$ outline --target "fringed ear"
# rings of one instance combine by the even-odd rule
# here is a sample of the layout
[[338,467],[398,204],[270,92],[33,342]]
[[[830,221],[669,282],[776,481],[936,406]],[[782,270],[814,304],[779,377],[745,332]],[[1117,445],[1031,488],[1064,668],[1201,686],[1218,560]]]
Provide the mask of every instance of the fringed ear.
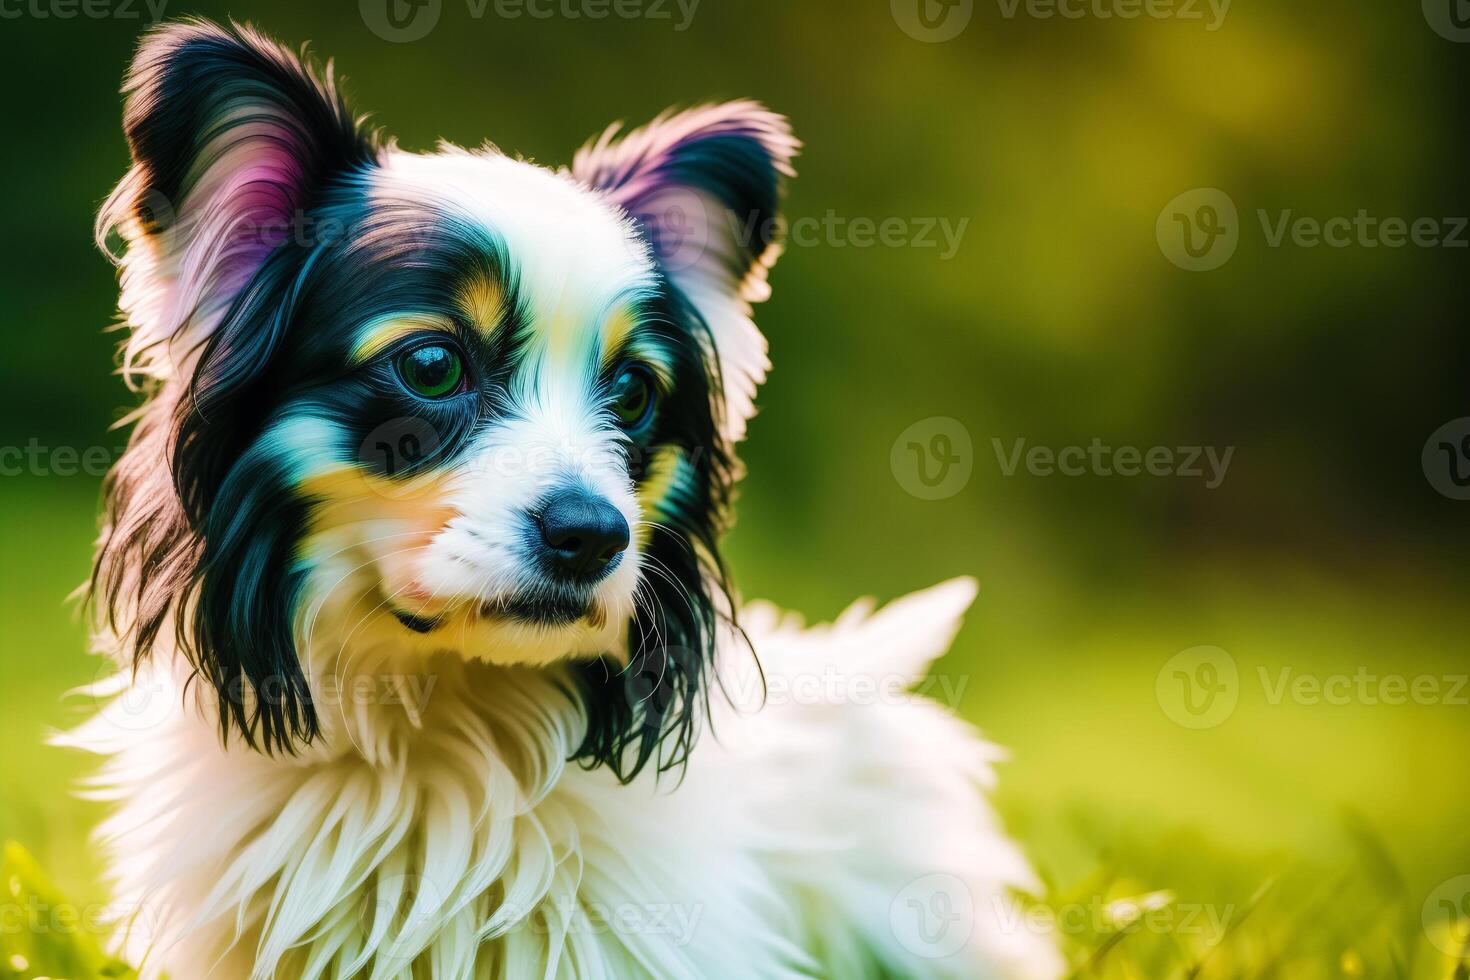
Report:
[[291,549],[306,517],[270,454],[252,448],[269,401],[262,389],[290,320],[309,248],[292,240],[328,191],[366,171],[378,155],[376,139],[356,123],[335,91],[329,72],[318,76],[296,55],[246,27],[193,20],[164,26],[146,36],[126,78],[125,128],[134,163],[99,215],[98,239],[121,235],[122,309],[132,332],[122,351],[126,375],[152,380],[128,449],[108,478],[108,515],[94,569],[92,594],[103,625],[134,664],[146,657],[171,624],[182,652],[218,695],[222,735],[237,731],[252,747],[287,751],[316,734],[317,720],[291,632],[302,579]]
[[572,175],[624,208],[643,230],[666,276],[705,321],[713,340],[724,397],[721,432],[731,444],[743,438],[747,421],[754,413],[754,395],[768,368],[765,340],[752,321],[750,304],[770,295],[765,274],[780,252],[779,202],[783,178],[795,175],[791,163],[800,145],[784,118],[749,100],[701,107],[662,117],[619,138],[617,123],[575,154]]
[[183,372],[230,304],[278,244],[287,239],[325,181],[368,165],[376,156],[375,138],[351,116],[333,85],[330,69],[319,78],[297,55],[243,25],[223,27],[198,19],[166,24],[146,35],[126,77],[124,126],[134,164],[99,213],[96,234],[105,251],[115,231],[126,249],[114,257],[122,269],[121,309],[132,332],[122,352],[125,376],[167,378]]

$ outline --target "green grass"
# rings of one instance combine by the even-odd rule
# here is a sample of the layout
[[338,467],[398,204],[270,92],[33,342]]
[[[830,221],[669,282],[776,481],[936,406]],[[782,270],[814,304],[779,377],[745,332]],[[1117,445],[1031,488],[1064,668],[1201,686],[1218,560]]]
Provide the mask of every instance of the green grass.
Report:
[[1104,850],[1093,873],[1050,890],[1037,922],[1058,937],[1077,977],[1117,980],[1177,978],[1281,978],[1287,980],[1345,977],[1424,978],[1470,977],[1470,919],[1426,916],[1423,896],[1414,890],[1383,839],[1349,811],[1343,816],[1343,832],[1354,839],[1354,847],[1336,866],[1315,865],[1287,855],[1251,860],[1212,848],[1208,841],[1184,835],[1164,840],[1114,842]]
[[[1467,922],[1434,889],[1470,869],[1470,785],[1460,764],[1470,740],[1470,707],[1457,704],[1316,704],[1270,697],[1281,667],[1320,678],[1365,669],[1381,674],[1442,676],[1465,672],[1462,638],[1470,620],[1453,583],[1402,569],[1375,578],[1334,576],[1223,559],[1177,564],[1155,580],[1080,581],[999,547],[980,570],[983,591],[954,649],[935,669],[960,696],[957,708],[1013,752],[1002,773],[998,804],[1045,879],[1047,893],[1018,926],[1053,933],[1081,978],[1470,978],[1470,967],[1451,954],[1465,944]],[[0,535],[8,543],[0,612],[10,629],[0,661],[0,744],[6,746],[6,778],[0,781],[0,839],[18,840],[57,885],[44,882],[19,850],[8,851],[5,887],[88,904],[105,899],[86,835],[99,813],[68,792],[88,761],[43,744],[46,731],[76,722],[89,706],[62,693],[91,679],[100,668],[64,598],[86,575],[97,488],[87,480],[0,481]],[[1173,653],[1205,643],[1226,648],[1240,667],[1239,702],[1230,718],[1215,728],[1194,731],[1171,722],[1155,696],[1155,677]],[[837,589],[810,566],[795,565],[758,538],[737,536],[732,549],[739,576],[753,592],[828,615]],[[9,935],[0,977],[81,976],[101,968],[93,936],[78,936],[76,947],[23,946]]]
[[56,890],[28,852],[12,841],[0,853],[0,883],[4,887],[6,923],[0,930],[0,980],[40,977],[104,978],[130,978],[136,974],[126,965],[104,954],[98,927],[101,908],[73,903]]

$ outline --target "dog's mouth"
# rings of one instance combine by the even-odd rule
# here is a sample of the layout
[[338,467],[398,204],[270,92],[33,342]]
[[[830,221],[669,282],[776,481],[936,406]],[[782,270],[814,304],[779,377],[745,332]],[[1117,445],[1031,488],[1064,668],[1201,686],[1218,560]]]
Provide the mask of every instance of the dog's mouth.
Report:
[[[504,621],[541,626],[566,626],[584,619],[595,629],[605,624],[605,613],[600,603],[590,597],[544,596],[529,596],[517,594],[484,602],[473,608],[469,615],[476,620]],[[416,615],[397,608],[391,608],[393,615],[406,628],[415,633],[429,634],[443,626],[454,617],[448,612],[433,616]]]

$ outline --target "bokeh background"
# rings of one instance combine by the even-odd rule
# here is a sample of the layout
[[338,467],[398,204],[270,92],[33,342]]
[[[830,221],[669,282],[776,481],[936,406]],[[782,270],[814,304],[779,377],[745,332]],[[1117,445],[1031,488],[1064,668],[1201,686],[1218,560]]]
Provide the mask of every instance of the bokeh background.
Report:
[[[977,576],[983,589],[952,652],[935,669],[960,712],[1013,751],[997,790],[1005,817],[1045,876],[1052,909],[1096,909],[1056,928],[1082,972],[1122,976],[1449,976],[1470,870],[1470,686],[1455,687],[1470,669],[1466,513],[1421,454],[1432,432],[1470,413],[1467,262],[1464,96],[1470,45],[1456,40],[1451,5],[1233,2],[1226,11],[1180,0],[1170,16],[1113,17],[1129,0],[1089,0],[1075,19],[1003,0],[926,5],[930,32],[910,1],[753,2],[642,3],[639,18],[508,17],[467,0],[442,0],[433,29],[409,43],[386,40],[370,3],[262,0],[231,5],[168,3],[166,14],[232,15],[333,57],[355,101],[411,149],[486,140],[553,164],[614,118],[639,123],[670,104],[750,95],[788,114],[806,145],[786,209],[808,229],[775,269],[773,299],[758,312],[776,363],[744,453],[749,470],[728,552],[743,591],[827,619],[860,594],[887,599],[957,574]],[[42,744],[47,730],[75,723],[88,704],[62,695],[99,672],[66,595],[86,577],[98,506],[99,466],[125,439],[109,427],[131,402],[113,371],[115,275],[90,240],[94,210],[126,166],[117,84],[150,11],[140,1],[24,0],[5,7],[0,33],[7,230],[0,265],[0,446],[11,447],[0,491],[0,838],[18,840],[78,903],[104,895],[86,836],[99,811],[69,794],[88,761]],[[1106,446],[1234,448],[1224,479],[1005,471],[1017,440],[1054,451],[1098,440]],[[1199,187],[1220,189],[1234,205],[1233,254],[1205,272],[1180,269],[1170,201]],[[1435,219],[1441,244],[1392,247],[1355,233],[1344,247],[1271,240],[1280,219],[1354,217]],[[1210,681],[1182,651],[1220,648],[1233,711],[1193,728],[1174,671]],[[1227,930],[1130,925],[1129,898],[1230,920]],[[908,442],[933,451],[941,427],[960,473],[929,500]],[[1276,690],[1282,678],[1354,679],[1341,703]],[[1438,680],[1435,697],[1382,703],[1392,678]],[[960,231],[956,248],[923,245],[929,223]],[[888,221],[903,242],[870,243],[861,221]],[[1203,222],[1194,197],[1176,212]]]

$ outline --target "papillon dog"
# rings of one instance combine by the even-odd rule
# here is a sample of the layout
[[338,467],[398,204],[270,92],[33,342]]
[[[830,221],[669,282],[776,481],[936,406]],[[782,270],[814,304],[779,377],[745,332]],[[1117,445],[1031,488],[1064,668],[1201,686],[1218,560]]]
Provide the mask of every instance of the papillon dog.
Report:
[[718,552],[740,470],[735,454],[767,368],[766,343],[750,317],[780,246],[779,198],[798,146],[785,119],[750,101],[665,114],[639,130],[608,129],[555,171],[486,147],[409,153],[348,109],[329,70],[247,27],[190,19],[148,33],[126,77],[124,124],[133,164],[98,216],[97,237],[121,268],[122,370],[141,397],[127,449],[110,475],[91,590],[99,647],[122,669],[97,683],[98,713],[64,741],[108,757],[89,792],[114,804],[99,832],[116,898],[118,949],[148,978],[1052,977],[1061,969],[1052,939],[1027,927],[1017,890],[1035,890],[1034,875],[985,800],[998,752],[945,710],[910,691],[951,639],[976,588],[964,579],[811,630],[763,605],[739,606]]

